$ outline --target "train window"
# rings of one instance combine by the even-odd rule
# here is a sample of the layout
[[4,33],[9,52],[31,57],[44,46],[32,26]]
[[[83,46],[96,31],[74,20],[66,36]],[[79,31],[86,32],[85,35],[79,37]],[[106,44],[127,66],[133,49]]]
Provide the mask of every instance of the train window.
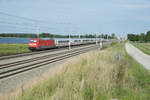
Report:
[[30,40],[31,43],[36,43],[38,41],[36,40]]
[[61,40],[63,41],[58,41],[58,43],[66,43],[70,41],[67,40]]

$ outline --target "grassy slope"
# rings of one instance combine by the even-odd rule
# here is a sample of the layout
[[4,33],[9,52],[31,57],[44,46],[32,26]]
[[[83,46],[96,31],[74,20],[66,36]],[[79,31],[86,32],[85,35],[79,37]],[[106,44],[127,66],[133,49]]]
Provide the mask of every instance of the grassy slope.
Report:
[[[22,94],[18,98],[17,100],[110,100],[116,98],[119,100],[150,100],[150,72],[146,70],[142,67],[135,61],[129,56],[128,56],[126,52],[123,44],[117,44],[112,48],[108,48],[102,51],[98,52],[93,52],[79,56],[79,57],[75,58],[71,61],[68,61],[68,62],[61,71],[52,77],[49,77],[48,79],[38,83],[32,87],[33,88],[23,90]],[[121,58],[120,62],[116,60],[116,55],[119,50],[121,54]]]
[[146,54],[150,55],[150,43],[134,43],[132,42],[133,45],[142,51]]
[[0,44],[0,56],[5,55],[14,54],[18,53],[29,52],[28,45],[29,44]]

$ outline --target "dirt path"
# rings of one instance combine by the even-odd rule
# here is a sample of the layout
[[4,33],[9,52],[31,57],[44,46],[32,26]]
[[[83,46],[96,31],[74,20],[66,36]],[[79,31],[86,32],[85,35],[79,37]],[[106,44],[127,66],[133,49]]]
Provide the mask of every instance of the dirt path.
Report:
[[145,54],[141,51],[129,43],[126,43],[125,47],[126,45],[126,49],[129,55],[131,56],[137,61],[141,64],[147,69],[150,70],[150,56]]

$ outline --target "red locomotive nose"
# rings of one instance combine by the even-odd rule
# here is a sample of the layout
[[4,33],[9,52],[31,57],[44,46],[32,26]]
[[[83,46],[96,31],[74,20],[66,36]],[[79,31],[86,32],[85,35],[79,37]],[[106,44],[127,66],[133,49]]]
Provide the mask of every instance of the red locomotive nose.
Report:
[[38,50],[38,39],[30,39],[30,42],[28,44],[29,49],[33,51],[36,50]]

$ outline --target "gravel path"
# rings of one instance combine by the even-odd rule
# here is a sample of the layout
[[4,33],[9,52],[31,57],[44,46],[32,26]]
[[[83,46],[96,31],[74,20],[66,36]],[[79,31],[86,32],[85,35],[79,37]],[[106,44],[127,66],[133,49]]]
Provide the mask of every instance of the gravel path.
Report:
[[137,61],[141,64],[147,69],[150,70],[150,56],[145,54],[141,51],[129,43],[126,43],[125,47],[126,45],[126,49],[129,55],[131,56]]

